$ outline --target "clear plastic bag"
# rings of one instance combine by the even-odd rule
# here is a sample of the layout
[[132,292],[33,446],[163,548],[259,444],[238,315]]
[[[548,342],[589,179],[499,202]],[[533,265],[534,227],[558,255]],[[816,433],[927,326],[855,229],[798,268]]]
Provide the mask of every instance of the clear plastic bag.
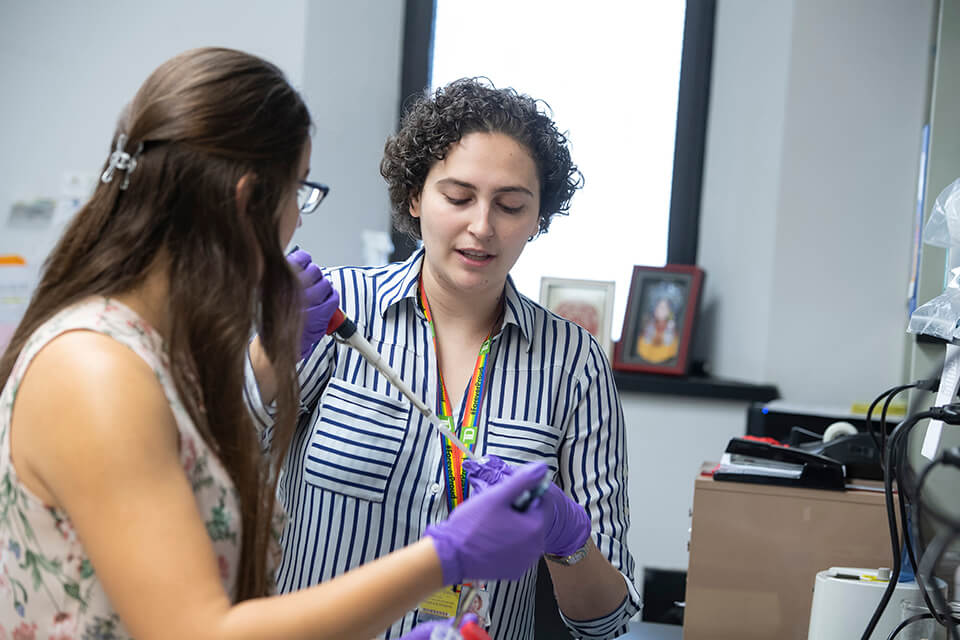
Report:
[[923,231],[923,243],[945,248],[960,247],[960,179],[957,179],[942,191],[938,196]]
[[957,321],[960,316],[960,290],[948,290],[942,294],[917,308],[911,316],[907,331],[911,333],[929,335],[948,341],[953,341],[957,333]]
[[907,331],[911,333],[928,335],[940,338],[947,341],[953,341],[960,337],[960,331],[957,327],[960,320],[960,267],[952,270],[953,277],[947,286],[943,293],[917,308],[911,315]]

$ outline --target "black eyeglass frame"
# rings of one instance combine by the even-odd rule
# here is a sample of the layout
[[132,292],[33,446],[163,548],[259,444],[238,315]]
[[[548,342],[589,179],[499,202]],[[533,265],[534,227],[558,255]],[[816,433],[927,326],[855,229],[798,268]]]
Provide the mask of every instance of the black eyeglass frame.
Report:
[[[305,180],[300,180],[301,187],[307,187],[312,189],[305,203],[301,205],[298,198],[298,206],[301,214],[305,215],[313,213],[323,201],[329,192],[330,187],[324,184]],[[314,196],[314,193],[319,194],[318,196]]]

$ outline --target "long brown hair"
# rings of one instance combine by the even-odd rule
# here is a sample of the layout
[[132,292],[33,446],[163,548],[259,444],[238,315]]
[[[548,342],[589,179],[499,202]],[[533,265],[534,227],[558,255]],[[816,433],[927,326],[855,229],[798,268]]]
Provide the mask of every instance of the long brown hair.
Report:
[[[197,427],[227,469],[238,492],[242,511],[242,542],[236,599],[264,596],[273,578],[265,569],[278,469],[293,430],[297,404],[295,357],[298,351],[300,288],[284,257],[278,234],[281,203],[292,193],[311,125],[307,107],[276,66],[248,54],[227,49],[207,48],[188,51],[162,64],[148,78],[121,116],[109,150],[125,134],[129,153],[144,145],[126,190],[120,189],[125,174],[118,171],[110,183],[99,183],[89,202],[80,210],[45,263],[41,281],[0,363],[0,389],[5,385],[15,361],[29,336],[56,312],[90,295],[112,296],[138,286],[158,260],[168,266],[171,328],[167,346],[176,388]],[[252,420],[242,400],[244,360],[255,316],[259,335],[278,376],[278,412],[270,454],[262,453]],[[246,206],[237,207],[237,184],[245,174],[252,178]]]

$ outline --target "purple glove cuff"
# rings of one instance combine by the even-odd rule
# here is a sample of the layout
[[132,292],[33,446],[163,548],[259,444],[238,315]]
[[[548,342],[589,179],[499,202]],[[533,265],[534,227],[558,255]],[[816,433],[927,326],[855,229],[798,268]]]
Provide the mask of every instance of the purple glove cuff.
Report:
[[552,485],[545,496],[547,504],[552,505],[554,514],[553,526],[549,528],[546,536],[545,543],[547,553],[562,556],[571,555],[586,543],[591,533],[591,521],[584,507],[570,498],[557,485]]
[[432,539],[442,567],[444,585],[454,585],[460,583],[463,578],[458,546],[450,539],[448,534],[441,525],[429,525],[426,529],[424,535]]
[[579,538],[570,538],[568,544],[564,546],[557,547],[553,549],[547,549],[548,554],[566,557],[573,554],[584,546],[587,542],[590,536],[590,528],[581,530],[582,536]]

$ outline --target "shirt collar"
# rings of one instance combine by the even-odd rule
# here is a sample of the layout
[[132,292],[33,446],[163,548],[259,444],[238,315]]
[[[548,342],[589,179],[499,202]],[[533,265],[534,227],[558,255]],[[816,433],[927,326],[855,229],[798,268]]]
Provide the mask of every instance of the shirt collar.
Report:
[[526,352],[532,348],[531,336],[533,330],[534,316],[534,303],[517,291],[511,276],[507,276],[504,294],[504,328],[509,324],[517,326],[523,338],[526,342]]
[[424,251],[422,247],[417,250],[405,261],[391,265],[393,273],[388,277],[389,283],[385,283],[383,292],[378,301],[378,311],[383,318],[390,307],[407,298],[411,298],[416,301],[418,281],[423,261]]
[[[397,264],[392,278],[388,278],[394,283],[389,285],[377,304],[381,317],[385,315],[389,308],[405,299],[412,299],[416,305],[417,289],[424,258],[424,248],[417,249],[406,261]],[[516,325],[527,345],[527,352],[532,346],[530,339],[533,327],[534,309],[532,301],[518,292],[511,277],[508,275],[504,291],[504,330],[509,325]]]

